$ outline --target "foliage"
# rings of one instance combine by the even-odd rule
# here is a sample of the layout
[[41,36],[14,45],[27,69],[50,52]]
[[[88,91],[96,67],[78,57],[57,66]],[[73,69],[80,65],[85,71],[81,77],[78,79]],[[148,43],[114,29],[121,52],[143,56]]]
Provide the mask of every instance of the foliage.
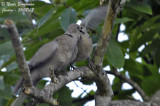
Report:
[[[160,81],[160,72],[159,74],[160,66],[160,19],[160,9],[159,11],[160,2],[157,0],[128,0],[122,12],[118,13],[118,18],[116,19],[110,42],[104,58],[104,62],[103,67],[110,66],[111,69],[116,68],[121,69],[123,74],[128,71],[129,77],[139,85],[143,89],[146,94],[150,96],[157,91],[160,87],[159,83]],[[51,3],[46,3],[42,1],[34,0],[29,1],[34,4],[34,12],[29,14],[30,17],[26,14],[20,12],[16,12],[10,13],[8,12],[4,13],[0,12],[0,23],[3,24],[5,19],[9,18],[13,19],[16,23],[19,32],[22,38],[23,45],[27,49],[24,50],[27,61],[30,59],[40,46],[52,40],[56,37],[64,33],[64,31],[70,23],[74,23],[79,20],[83,20],[88,12],[92,9],[99,6],[99,0],[55,0]],[[5,105],[10,103],[13,98],[11,93],[12,89],[11,90],[12,86],[20,76],[17,67],[15,60],[14,52],[12,47],[8,33],[6,29],[0,29],[0,69],[5,68],[8,70],[5,72],[0,71],[0,105],[4,106]],[[112,86],[115,93],[114,99],[124,99],[133,98],[132,94],[135,90],[134,89],[128,90],[122,90],[122,85],[124,82],[120,79],[116,77],[113,82]],[[65,87],[53,95],[61,101],[62,105],[66,105],[70,106],[74,98],[70,96],[72,91]],[[94,43],[98,42],[98,39],[101,34],[102,25],[97,27],[90,33]],[[128,39],[120,42],[118,39],[120,37],[119,32],[123,32],[127,35]],[[36,20],[37,24],[35,28],[32,26],[30,18],[31,17]],[[0,6],[0,11],[4,8],[11,8],[16,9],[19,7],[15,6],[10,7],[8,6]],[[19,0],[0,0],[0,2],[4,2],[8,1],[17,3]],[[120,31],[120,24],[125,24],[125,31]],[[87,65],[87,62],[81,62],[76,65],[78,66]],[[43,83],[38,83],[40,87],[44,86],[45,82]],[[81,102],[75,105],[82,105]],[[138,57],[142,61],[137,61]],[[140,51],[139,49],[143,47]],[[127,56],[130,58],[125,58]]]

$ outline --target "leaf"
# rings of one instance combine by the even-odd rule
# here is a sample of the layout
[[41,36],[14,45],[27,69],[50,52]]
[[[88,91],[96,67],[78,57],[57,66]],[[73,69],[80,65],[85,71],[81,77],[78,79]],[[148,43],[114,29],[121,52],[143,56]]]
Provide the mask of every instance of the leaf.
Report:
[[109,63],[113,66],[117,68],[119,68],[123,67],[125,59],[124,60],[124,56],[120,47],[115,40],[111,39],[113,40],[110,40],[107,50],[107,58]]
[[122,18],[116,18],[116,19],[114,24],[125,23],[131,21],[132,21],[134,20],[126,17]]
[[151,15],[152,15],[152,10],[151,6],[145,3],[132,0],[131,2],[126,5],[130,7],[130,8],[134,8],[133,9],[138,11],[144,13]]
[[151,75],[153,76],[145,77],[145,80],[142,80],[142,88],[146,94],[150,96],[151,95],[153,95],[160,87],[160,83],[159,85],[160,80],[160,76],[159,73],[155,74]]
[[42,26],[50,17],[51,19],[51,17],[53,14],[53,8],[47,13],[46,14],[46,15],[40,19],[40,21],[38,23],[38,27],[39,29],[41,25]]
[[76,66],[81,67],[79,66],[84,66],[88,64],[86,61],[82,61],[80,62],[76,62]]
[[16,83],[16,82],[19,78],[20,77],[16,74],[12,73],[6,73],[4,76],[4,80],[5,84],[10,85],[12,85]]
[[135,91],[134,89],[130,89],[128,90],[119,90],[117,93],[119,94],[115,94],[118,96],[115,98],[119,100],[126,99],[126,97],[133,98],[132,95]]
[[[158,48],[157,48],[155,56],[155,60],[157,67],[160,67],[160,49]],[[160,47],[160,43],[159,46],[157,47]]]
[[[54,31],[59,30],[60,26],[60,22],[57,20],[54,21],[47,25],[43,25],[43,27],[41,27],[38,29],[38,33],[36,30],[34,34],[33,32],[33,35],[34,37],[43,36],[43,35]],[[52,36],[55,35],[54,33]],[[32,35],[32,34],[31,33],[31,35]],[[58,35],[57,34],[57,36],[58,36]]]
[[72,23],[75,23],[77,15],[76,16],[76,12],[73,8],[69,8],[65,10],[64,10],[61,15],[60,20],[61,26],[64,31],[66,31],[68,26]]
[[4,90],[5,86],[4,85],[3,77],[1,75],[0,78],[0,90]]
[[8,55],[3,55],[0,59],[1,59],[5,62],[7,62],[9,60],[10,56]]
[[4,63],[4,61],[2,60],[0,60],[0,66],[1,68]]
[[5,29],[1,29],[0,32],[0,44],[6,42],[4,41],[9,41],[10,39],[10,37],[8,31]]
[[34,4],[34,14],[36,14],[36,19],[40,19],[44,16],[45,16],[46,13],[51,10],[54,6],[54,5],[47,3],[43,1],[39,1],[35,0],[36,1],[31,1],[29,2]]
[[95,93],[96,92],[92,90],[88,93],[91,95],[94,95]]
[[0,45],[0,56],[3,55],[7,55],[5,54],[11,55],[15,54],[14,53],[13,47],[11,41],[7,41],[9,42],[5,42],[5,43]]
[[6,67],[8,72],[9,72],[17,68],[18,66],[19,65],[15,62],[12,63]]
[[6,87],[2,90],[0,90],[0,98],[9,99],[11,98],[12,94],[12,90],[10,86],[4,86]]
[[143,34],[137,35],[136,34],[137,38],[136,37],[134,41],[132,41],[132,44],[130,48],[130,52],[136,51],[141,45],[146,43],[148,41],[154,40],[153,39],[157,32],[159,32],[160,24],[156,25],[155,24],[155,27],[151,26],[154,27],[148,31],[144,32]]
[[72,102],[72,98],[71,95],[72,91],[67,87],[64,87],[58,91],[58,100],[60,101],[60,105],[63,106],[71,106]]
[[45,103],[40,103],[42,104],[38,104],[38,106],[49,106],[49,104]]
[[143,48],[142,52],[139,53],[139,56],[145,56],[145,55],[153,50],[159,46],[158,44],[160,41],[159,39],[154,39],[156,40],[153,40],[151,44],[146,45],[144,49]]
[[[0,7],[0,10],[4,9],[4,8],[9,10],[9,9],[13,11],[14,12],[3,12],[2,14],[2,10],[0,14],[1,18],[0,19],[1,21],[7,19],[11,19],[16,22],[19,21],[24,21],[29,20],[29,17],[25,14],[24,14],[20,11],[18,10],[20,9],[19,6],[8,6],[6,5],[5,7],[3,6]],[[11,3],[14,3],[12,0]]]
[[40,90],[42,90],[48,81],[44,80],[40,80],[37,85],[36,87]]
[[160,0],[155,0],[159,5],[160,5]]

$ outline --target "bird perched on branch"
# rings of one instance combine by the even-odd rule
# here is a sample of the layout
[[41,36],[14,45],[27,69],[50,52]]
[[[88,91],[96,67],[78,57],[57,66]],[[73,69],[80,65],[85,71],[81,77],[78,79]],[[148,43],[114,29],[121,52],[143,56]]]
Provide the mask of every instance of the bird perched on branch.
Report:
[[[74,63],[75,62],[85,60],[89,57],[92,51],[92,40],[86,30],[86,27],[93,29],[98,25],[99,25],[104,18],[105,18],[107,6],[102,6],[91,10],[91,11],[82,22],[80,26],[75,24],[71,24],[68,28],[66,32],[62,35],[58,37],[57,38],[41,47],[36,53],[31,60],[29,65],[31,74],[31,77],[33,81],[33,84],[36,85],[40,79],[44,78],[45,77],[50,77],[51,73],[54,71],[55,74],[59,73],[59,71]],[[24,92],[21,92],[19,96],[12,104],[12,106],[20,106],[23,102],[27,95],[24,94]],[[23,78],[21,78],[16,85],[14,89],[14,94],[17,94],[18,90],[22,87],[23,82]]]
[[[83,60],[84,60],[90,56],[91,51],[86,53],[87,56],[81,57],[86,54],[85,53],[86,47],[81,47],[83,46],[87,46],[87,45],[79,44],[77,43],[82,43],[84,42],[80,40],[84,40],[85,43],[83,44],[88,44],[86,40],[86,38],[89,38],[91,42],[91,39],[85,28],[76,24],[70,24],[66,32],[62,35],[56,38],[52,41],[42,46],[35,54],[30,61],[29,66],[32,80],[34,85],[36,86],[37,84],[42,78],[47,77],[51,77],[52,81],[54,81],[54,74],[57,74],[62,70],[71,64],[77,61],[81,61],[80,58]],[[18,90],[22,87],[23,82],[23,78],[21,78],[15,86],[14,89],[14,94],[17,94]],[[21,100],[21,94],[25,100],[23,91],[20,95],[18,102],[13,103],[12,106],[16,106],[20,104],[24,100]],[[77,55],[78,53],[78,58],[76,57]],[[88,49],[87,47],[88,50],[92,50],[92,49]],[[92,45],[88,45],[90,46],[92,47]],[[89,43],[92,44],[92,42]]]
[[[46,44],[39,49],[36,53],[31,60],[29,65],[30,67],[31,75],[33,76],[32,80],[36,80],[32,82],[35,84],[42,78],[50,75],[50,70],[47,69],[51,66],[55,73],[58,73],[58,71],[66,67],[70,64],[75,62],[87,59],[92,51],[92,40],[86,30],[87,27],[93,29],[98,25],[100,24],[103,19],[104,19],[106,14],[107,6],[101,6],[99,7],[94,9],[90,11],[90,12],[82,22],[80,26],[75,24],[71,24],[68,28],[66,32],[62,35],[58,37],[54,40]],[[22,77],[16,85],[14,91],[14,93],[17,93],[18,89],[21,87],[23,82],[23,78]],[[58,58],[58,53],[61,52],[60,54],[62,54],[63,51],[65,51],[62,58],[62,56],[59,57],[61,57],[59,61],[62,62],[63,64],[57,63],[55,64],[54,63]],[[54,64],[54,65],[48,64],[46,64],[50,62],[48,61],[54,61],[52,64]],[[63,63],[66,60],[68,61],[66,63]],[[37,70],[39,74],[37,76]],[[68,59],[64,58],[67,56]],[[61,65],[61,67],[59,67],[57,66]],[[59,47],[60,45],[61,49]],[[45,71],[42,70],[46,69],[45,70]],[[66,40],[63,39],[68,39]],[[47,66],[50,65],[49,67]]]
[[[78,43],[81,38],[82,34],[83,36],[83,31],[82,31],[80,26],[76,24],[70,24],[66,32],[62,35],[56,38],[52,41],[42,46],[35,54],[30,61],[29,66],[33,83],[35,85],[37,84],[39,80],[45,77],[50,77],[51,73],[51,69],[53,70],[55,74],[59,73],[59,71],[65,68],[70,65],[73,61],[75,61],[78,51],[77,43]],[[15,87],[14,91],[15,95],[21,86],[22,86],[23,78],[21,78]]]

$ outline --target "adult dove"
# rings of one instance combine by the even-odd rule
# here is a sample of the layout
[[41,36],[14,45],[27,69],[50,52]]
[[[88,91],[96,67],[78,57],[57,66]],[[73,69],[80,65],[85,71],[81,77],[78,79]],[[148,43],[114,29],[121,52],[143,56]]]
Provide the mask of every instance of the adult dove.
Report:
[[[52,41],[42,46],[35,54],[30,61],[29,66],[32,80],[34,85],[36,86],[37,84],[42,78],[47,77],[52,77],[50,76],[54,74],[52,72],[53,70],[56,75],[58,73],[65,68],[75,61],[78,51],[77,43],[78,43],[81,38],[82,35],[84,35],[84,33],[79,25],[75,24],[70,24],[66,32],[62,35],[56,38]],[[19,97],[14,102],[12,105],[13,106],[19,106],[21,101],[22,103],[25,98],[23,97],[27,96],[22,92],[21,92]],[[17,94],[18,90],[22,87],[23,82],[23,78],[21,78],[15,86],[14,90],[14,94]],[[22,98],[24,98],[23,101]]]

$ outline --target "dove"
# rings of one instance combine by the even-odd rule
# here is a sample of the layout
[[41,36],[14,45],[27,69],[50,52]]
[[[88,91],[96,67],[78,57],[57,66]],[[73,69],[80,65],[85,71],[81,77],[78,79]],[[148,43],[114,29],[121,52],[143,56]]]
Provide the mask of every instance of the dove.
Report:
[[75,62],[83,61],[89,58],[91,53],[92,53],[93,46],[92,41],[92,39],[88,33],[85,27],[81,26],[80,29],[81,27],[81,31],[84,33],[81,35],[81,39],[79,40],[77,44],[78,50],[77,56],[76,57]]
[[[35,54],[30,61],[29,65],[31,76],[32,82],[33,80],[33,85],[36,86],[37,84],[42,78],[47,77],[51,77],[51,80],[54,76],[54,74],[56,74],[60,73],[60,71],[64,69],[68,66],[75,61],[78,51],[77,42],[81,39],[81,35],[85,34],[84,33],[79,25],[75,24],[70,24],[67,30],[63,35],[59,36],[52,41],[42,46]],[[24,96],[24,92],[21,92],[19,96],[12,105],[13,106],[18,106],[25,100],[18,100],[18,98],[21,99],[21,98],[25,99]],[[21,78],[15,86],[14,89],[14,94],[17,94],[18,90],[22,87],[23,83],[23,78]],[[19,103],[15,102],[18,101]],[[26,94],[25,96],[27,97]]]
[[[94,29],[97,26],[104,20],[107,10],[107,6],[101,6],[99,7],[94,9],[90,11],[90,12],[85,18],[82,22],[80,26],[75,24],[72,24],[70,25],[65,33],[59,37],[55,38],[56,39],[46,44],[39,49],[36,53],[31,60],[29,64],[31,75],[33,82],[34,85],[36,85],[41,78],[47,77],[51,75],[51,71],[54,71],[55,74],[59,73],[59,71],[76,62],[82,61],[88,59],[91,53],[93,48],[92,44],[92,40],[88,33],[87,34],[86,28]],[[25,92],[21,92],[21,93],[17,99],[12,103],[12,106],[20,106],[24,100],[24,99],[28,96],[23,93]],[[21,78],[16,85],[14,89],[14,93],[17,94],[18,90],[22,87],[23,82],[23,78]],[[60,47],[65,49],[66,51],[65,53],[64,51],[63,57],[59,58],[57,52],[62,50],[57,50],[59,49],[59,45],[61,45]],[[59,63],[54,64],[54,65],[49,63],[52,61],[54,56],[56,61],[56,59],[60,59]],[[64,57],[68,57],[67,62],[65,63],[63,62],[67,59]],[[59,40],[61,39],[69,39],[65,42],[62,42],[66,40]],[[64,46],[67,41],[69,41],[67,45],[69,45],[68,46]],[[59,43],[55,43],[58,39]],[[69,52],[67,52],[67,50],[72,50]],[[63,38],[62,36],[68,36]],[[70,48],[69,44],[70,45],[72,46]],[[56,56],[53,55],[57,54]],[[62,63],[62,65],[59,64]],[[57,66],[61,65],[60,66],[60,67]],[[54,60],[53,63],[55,62]],[[72,37],[72,41],[71,39]],[[73,39],[74,37],[74,41]],[[71,58],[70,56],[71,54]]]

